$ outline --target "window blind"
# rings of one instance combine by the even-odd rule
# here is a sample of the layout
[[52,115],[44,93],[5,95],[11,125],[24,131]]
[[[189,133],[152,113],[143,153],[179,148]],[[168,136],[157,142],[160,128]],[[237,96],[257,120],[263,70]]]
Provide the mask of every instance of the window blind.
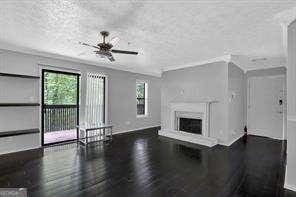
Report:
[[86,122],[89,124],[93,124],[104,123],[105,121],[105,80],[106,80],[105,76],[99,73],[88,73],[87,76],[87,82],[86,103],[86,113],[85,118],[86,116]]

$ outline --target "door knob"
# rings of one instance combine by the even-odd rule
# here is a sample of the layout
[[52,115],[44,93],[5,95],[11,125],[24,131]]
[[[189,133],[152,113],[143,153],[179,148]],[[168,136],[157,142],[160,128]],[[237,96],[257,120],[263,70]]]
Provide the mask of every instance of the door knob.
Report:
[[280,98],[278,104],[281,105],[283,104],[283,100],[281,99]]

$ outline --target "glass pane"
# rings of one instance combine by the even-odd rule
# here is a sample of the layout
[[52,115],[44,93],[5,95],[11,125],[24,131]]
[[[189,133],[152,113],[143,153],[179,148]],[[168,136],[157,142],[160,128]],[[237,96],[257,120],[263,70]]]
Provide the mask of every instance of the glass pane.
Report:
[[44,83],[44,100],[45,104],[50,105],[54,105],[71,104],[75,105],[76,104],[77,94],[77,76],[73,75],[68,75],[59,73],[55,73],[45,72]]
[[74,74],[67,74],[48,71],[49,72],[44,71],[44,82],[43,87],[44,101],[45,105],[43,107],[43,132],[44,130],[43,140],[44,144],[48,144],[65,141],[77,139],[77,133],[76,126],[78,123],[78,113],[77,100],[78,102],[77,94],[79,89],[77,86],[79,83],[79,78]]
[[137,97],[138,98],[144,98],[145,94],[145,83],[137,83],[136,91]]
[[137,83],[136,91],[137,101],[137,114],[140,115],[144,115],[145,113],[145,83]]

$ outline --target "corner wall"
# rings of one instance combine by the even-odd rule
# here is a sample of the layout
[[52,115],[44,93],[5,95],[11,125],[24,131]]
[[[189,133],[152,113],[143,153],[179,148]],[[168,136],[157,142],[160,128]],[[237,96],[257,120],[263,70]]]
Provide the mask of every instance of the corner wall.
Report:
[[169,115],[170,111],[169,104],[172,102],[198,102],[215,100],[219,102],[211,104],[210,137],[218,139],[220,144],[228,146],[244,135],[244,126],[247,125],[247,82],[249,77],[260,76],[264,76],[281,75],[286,73],[286,67],[278,67],[267,69],[252,70],[245,73],[242,69],[232,62],[216,62],[214,63],[164,72],[162,78],[162,105],[162,128],[169,128]]
[[227,115],[228,107],[227,93],[228,81],[228,63],[222,61],[220,62],[211,63],[199,66],[192,67],[164,72],[162,76],[161,100],[162,128],[169,128],[169,106],[171,102],[191,102],[214,101],[218,101],[218,103],[211,104],[210,131],[210,137],[217,138],[222,143],[226,143],[228,140],[228,119]]
[[225,145],[230,145],[239,138],[243,135],[244,123],[245,97],[245,75],[243,70],[233,63],[231,61],[228,65],[228,120],[228,137],[227,144]]
[[[245,73],[242,69],[235,64],[231,62],[228,65],[228,125],[228,129],[229,133],[227,143],[223,145],[230,145],[234,142],[244,134],[244,126],[247,125],[248,97],[248,79],[252,77],[276,76],[279,75],[286,75],[286,67],[282,66],[264,69],[250,70]],[[284,116],[284,133],[286,133],[286,119]],[[284,107],[284,114],[286,114],[286,107]]]
[[287,105],[287,162],[286,171],[285,184],[285,188],[296,191],[296,92],[295,88],[296,80],[296,20],[288,26],[288,36],[287,40],[288,54],[287,77],[287,96],[288,100]]

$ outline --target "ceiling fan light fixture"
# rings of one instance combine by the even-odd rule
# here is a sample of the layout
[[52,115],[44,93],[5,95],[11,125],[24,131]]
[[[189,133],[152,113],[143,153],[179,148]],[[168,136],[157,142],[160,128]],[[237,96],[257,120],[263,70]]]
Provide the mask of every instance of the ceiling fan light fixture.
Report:
[[115,61],[115,60],[112,54],[115,53],[123,54],[136,55],[138,54],[138,52],[122,50],[114,49],[112,49],[115,44],[119,41],[119,39],[118,37],[114,37],[108,42],[106,42],[106,37],[108,37],[109,33],[108,31],[103,31],[99,33],[101,34],[103,38],[103,42],[96,44],[98,45],[93,45],[81,42],[78,43],[80,44],[88,47],[92,47],[96,49],[94,52],[98,57],[102,58],[106,58],[110,61],[112,62]]
[[96,56],[102,58],[103,59],[107,57],[105,56],[100,54],[96,54]]

